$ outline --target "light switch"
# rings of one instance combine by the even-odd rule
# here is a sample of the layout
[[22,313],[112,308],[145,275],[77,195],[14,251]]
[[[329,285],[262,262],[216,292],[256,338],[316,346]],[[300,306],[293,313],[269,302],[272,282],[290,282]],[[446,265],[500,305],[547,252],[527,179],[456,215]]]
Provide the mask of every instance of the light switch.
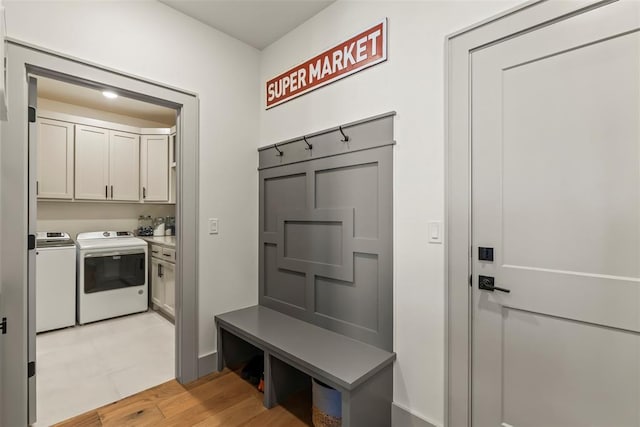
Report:
[[207,221],[209,221],[209,234],[218,234],[219,225],[218,223],[218,219],[216,218],[211,218]]
[[443,241],[443,226],[442,221],[428,221],[428,237],[429,243],[434,243],[441,244]]

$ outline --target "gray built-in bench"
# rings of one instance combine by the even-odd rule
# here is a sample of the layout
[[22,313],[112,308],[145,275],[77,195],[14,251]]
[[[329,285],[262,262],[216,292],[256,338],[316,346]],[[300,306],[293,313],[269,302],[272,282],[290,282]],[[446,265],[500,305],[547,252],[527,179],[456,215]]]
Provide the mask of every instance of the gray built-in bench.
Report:
[[310,386],[309,376],[315,378],[340,391],[342,395],[343,426],[391,426],[391,408],[393,384],[392,364],[395,359],[394,354],[261,306],[255,306],[216,316],[218,331],[218,370],[223,370],[226,362],[233,366],[260,352],[264,355],[265,379],[264,404],[268,409],[280,403],[290,394]]
[[259,282],[259,305],[238,310],[216,316],[219,371],[226,366],[235,368],[256,356],[264,356],[265,406],[270,408],[282,402],[291,394],[310,387],[312,377],[340,391],[342,402],[342,425],[346,427],[390,427],[393,395],[393,354],[392,213],[393,112],[278,144],[278,149],[268,147],[260,149]]

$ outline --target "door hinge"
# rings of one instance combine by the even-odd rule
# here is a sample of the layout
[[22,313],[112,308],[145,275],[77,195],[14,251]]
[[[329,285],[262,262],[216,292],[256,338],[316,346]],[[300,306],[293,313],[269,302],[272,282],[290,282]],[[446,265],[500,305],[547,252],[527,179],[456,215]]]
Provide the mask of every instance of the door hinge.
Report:
[[5,335],[7,332],[7,318],[5,317],[3,317],[1,322],[0,323],[0,331],[2,335]]
[[28,122],[31,123],[35,123],[36,121],[36,108],[32,107],[28,107]]
[[34,361],[28,363],[28,378],[35,376],[36,372],[36,362]]
[[28,237],[28,250],[34,250],[36,247],[36,236],[32,234],[29,234]]

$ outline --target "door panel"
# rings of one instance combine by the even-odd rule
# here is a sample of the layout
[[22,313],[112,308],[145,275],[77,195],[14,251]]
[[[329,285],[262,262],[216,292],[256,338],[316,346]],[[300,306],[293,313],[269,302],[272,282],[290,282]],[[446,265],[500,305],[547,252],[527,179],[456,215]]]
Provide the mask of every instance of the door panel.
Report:
[[142,136],[142,154],[143,158],[142,165],[142,171],[143,177],[142,181],[143,191],[143,197],[145,201],[168,201],[169,197],[168,189],[169,187],[169,151],[168,136],[164,135],[156,136]]
[[109,144],[110,150],[109,163],[110,199],[124,201],[139,201],[140,164],[139,159],[140,153],[139,136],[121,132],[109,131]]
[[[636,2],[618,2],[567,19],[472,53],[472,158],[473,320],[472,393],[474,426],[640,426],[640,261],[640,34],[640,5]],[[494,277],[496,286],[510,289],[510,293],[478,289],[480,275]],[[494,262],[478,260],[478,247],[494,247]]]
[[109,146],[108,131],[104,129],[86,126],[76,125],[75,188],[75,199],[106,200],[108,196],[109,164]]
[[37,170],[37,194],[39,198],[73,199],[74,153],[73,145],[74,137],[74,124],[46,119],[38,118],[38,144],[37,155],[38,159]]

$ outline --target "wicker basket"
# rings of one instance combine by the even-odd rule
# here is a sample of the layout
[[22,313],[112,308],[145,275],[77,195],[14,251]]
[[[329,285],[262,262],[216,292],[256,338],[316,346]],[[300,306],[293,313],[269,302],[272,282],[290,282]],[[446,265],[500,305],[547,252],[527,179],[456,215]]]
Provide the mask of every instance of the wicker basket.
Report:
[[337,390],[313,378],[312,384],[313,396],[312,415],[312,419],[314,427],[341,427],[342,423],[341,397],[341,393]]
[[341,419],[322,412],[322,411],[315,406],[312,406],[312,419],[314,427],[341,427],[342,423]]

